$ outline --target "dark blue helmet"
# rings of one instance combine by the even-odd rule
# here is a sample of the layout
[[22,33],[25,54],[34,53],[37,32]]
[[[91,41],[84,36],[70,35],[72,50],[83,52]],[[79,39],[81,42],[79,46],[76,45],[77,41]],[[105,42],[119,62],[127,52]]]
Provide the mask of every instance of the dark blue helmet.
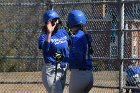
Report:
[[54,11],[53,10],[50,10],[46,11],[43,15],[43,22],[45,23],[49,21],[47,20],[51,20],[55,18],[60,18],[58,14]]
[[77,25],[81,24],[85,25],[86,23],[86,18],[83,12],[79,10],[74,10],[70,11],[70,13],[68,15],[68,23],[67,24],[69,28],[70,26],[70,28]]

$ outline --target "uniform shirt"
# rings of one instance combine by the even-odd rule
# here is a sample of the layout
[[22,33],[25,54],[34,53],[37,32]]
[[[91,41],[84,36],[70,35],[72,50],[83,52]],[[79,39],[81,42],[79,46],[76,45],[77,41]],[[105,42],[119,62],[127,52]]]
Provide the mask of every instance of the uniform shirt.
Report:
[[137,67],[137,70],[140,75],[140,63]]
[[132,77],[137,74],[140,73],[140,65],[137,65],[135,68],[130,66],[129,64],[127,68],[126,67],[126,72],[129,77]]
[[[72,69],[82,69],[80,68],[84,69],[88,69],[91,70],[92,68],[92,60],[91,56],[89,52],[88,42],[84,32],[81,30],[77,30],[75,35],[72,35],[71,38],[70,54],[69,57],[69,68]],[[88,35],[90,42],[92,42],[92,39],[89,34]]]
[[134,67],[130,66],[132,65],[130,63],[126,68],[126,83],[127,85],[131,85],[135,86],[135,83],[133,82],[140,82],[139,76],[140,72],[140,65],[138,65]]
[[56,52],[59,53],[64,56],[64,60],[62,61],[67,61],[69,54],[68,49],[68,45],[69,37],[66,31],[62,29],[58,29],[58,30],[53,32],[51,38],[50,42],[45,41],[46,39],[47,33],[45,33],[41,34],[38,40],[38,45],[39,49],[42,49],[43,51],[43,56],[46,64],[47,63],[54,63],[56,62],[55,58],[55,54]]

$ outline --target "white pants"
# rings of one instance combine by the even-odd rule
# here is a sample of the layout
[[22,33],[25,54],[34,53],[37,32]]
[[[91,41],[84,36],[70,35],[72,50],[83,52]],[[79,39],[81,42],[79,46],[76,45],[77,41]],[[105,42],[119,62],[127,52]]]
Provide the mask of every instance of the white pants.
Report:
[[88,93],[91,89],[93,85],[93,72],[91,71],[80,71],[77,69],[72,69],[71,71],[70,78],[69,93]]
[[66,73],[65,69],[60,68],[60,64],[58,64],[57,72],[56,81],[54,85],[55,71],[55,66],[53,66],[49,64],[45,65],[44,65],[42,69],[42,78],[43,84],[47,91],[47,93],[63,93],[64,88],[65,84],[66,77]]

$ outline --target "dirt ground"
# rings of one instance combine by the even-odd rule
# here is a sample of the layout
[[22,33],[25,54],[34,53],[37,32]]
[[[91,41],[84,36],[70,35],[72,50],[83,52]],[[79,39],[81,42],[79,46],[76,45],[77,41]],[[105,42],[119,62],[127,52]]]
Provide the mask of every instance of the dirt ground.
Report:
[[[42,84],[41,76],[41,72],[6,72],[4,73],[0,73],[0,82],[40,82],[39,84],[10,84],[11,83],[3,84],[5,83],[0,84],[0,93],[48,93],[45,90],[44,86]],[[112,86],[116,87],[117,86],[118,88],[119,81],[118,72],[112,71],[101,71],[99,72],[94,72],[94,85],[97,86],[107,86],[114,87]],[[93,87],[91,91],[89,92],[92,93],[119,93],[118,90],[118,89],[102,88]],[[67,79],[66,83],[70,82],[69,81],[69,71],[67,74]],[[66,86],[64,92],[64,93],[68,93],[68,86]]]

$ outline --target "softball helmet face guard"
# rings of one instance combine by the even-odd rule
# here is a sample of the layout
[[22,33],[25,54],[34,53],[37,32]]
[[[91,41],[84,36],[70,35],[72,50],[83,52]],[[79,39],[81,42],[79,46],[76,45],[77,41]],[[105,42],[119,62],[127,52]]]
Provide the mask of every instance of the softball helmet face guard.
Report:
[[68,19],[67,26],[70,28],[74,27],[72,26],[81,25],[79,24],[85,25],[86,23],[86,18],[83,12],[79,10],[74,10],[70,11],[70,13],[68,15]]

